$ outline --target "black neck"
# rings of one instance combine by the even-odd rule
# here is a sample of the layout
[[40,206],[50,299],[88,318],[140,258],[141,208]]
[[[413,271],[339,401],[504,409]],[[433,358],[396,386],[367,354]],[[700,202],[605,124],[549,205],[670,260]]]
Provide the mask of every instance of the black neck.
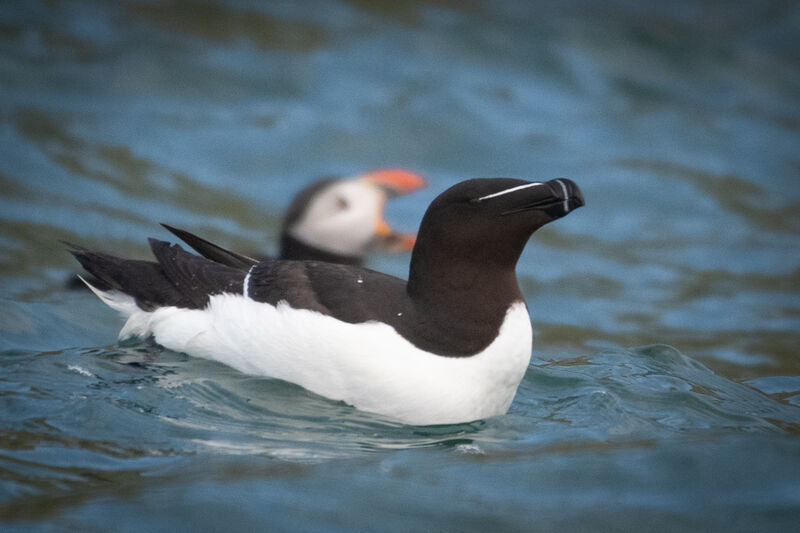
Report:
[[426,250],[425,243],[418,240],[412,259],[406,291],[411,302],[417,328],[417,344],[425,349],[451,355],[471,355],[485,348],[496,336],[509,308],[513,303],[523,301],[513,265],[500,265],[481,260],[466,259],[448,254],[445,246]]
[[504,307],[522,299],[518,286],[515,270],[517,261],[531,232],[521,231],[516,235],[506,234],[504,239],[488,240],[486,246],[470,247],[446,234],[440,235],[433,231],[421,231],[411,257],[407,290],[410,297],[419,300],[434,297],[448,298],[469,297],[480,300],[497,301]]
[[[518,286],[515,268],[489,264],[479,261],[465,261],[451,262],[444,260],[438,261],[436,256],[412,259],[407,287],[407,293],[413,301],[430,305],[447,307],[458,313],[481,311],[496,313],[499,309],[506,310],[510,304],[523,299]],[[477,307],[474,302],[481,302]]]

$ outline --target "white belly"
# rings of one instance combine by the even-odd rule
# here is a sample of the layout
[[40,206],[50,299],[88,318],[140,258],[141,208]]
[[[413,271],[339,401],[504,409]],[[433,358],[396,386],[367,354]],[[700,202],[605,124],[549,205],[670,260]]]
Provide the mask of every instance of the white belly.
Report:
[[444,357],[419,350],[388,325],[377,322],[349,324],[314,311],[292,309],[285,302],[274,306],[237,295],[213,295],[206,310],[190,310],[167,306],[152,312],[136,311],[130,317],[120,336],[153,334],[158,343],[172,350],[221,362],[245,373],[279,378],[299,385],[322,396],[346,402],[360,409],[381,414],[406,423],[420,425],[459,423],[504,414],[509,407],[530,360],[532,337],[530,320],[524,302],[516,303],[509,308],[497,338],[481,353],[468,357]]

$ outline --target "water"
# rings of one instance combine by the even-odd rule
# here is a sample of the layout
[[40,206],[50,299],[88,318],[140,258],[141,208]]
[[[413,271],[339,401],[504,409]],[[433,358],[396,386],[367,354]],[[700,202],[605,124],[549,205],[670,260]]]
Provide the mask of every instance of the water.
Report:
[[[5,2],[0,7],[0,517],[3,530],[421,530],[789,530],[800,518],[800,186],[800,56],[800,8],[786,2],[672,2],[665,8],[631,2],[572,1],[534,6],[530,3],[194,2]],[[63,288],[76,266],[59,239],[145,258],[147,236],[168,237],[158,220],[194,230],[234,249],[273,252],[282,211],[293,193],[315,178],[387,165],[403,165],[427,175],[430,188],[390,203],[386,216],[397,229],[413,231],[431,198],[458,180],[480,176],[575,179],[585,192],[588,206],[535,234],[517,268],[535,326],[534,357],[508,415],[469,424],[423,428],[398,425],[285,384],[138,343],[114,344],[121,320],[90,295]],[[373,256],[369,266],[405,277],[408,255]]]

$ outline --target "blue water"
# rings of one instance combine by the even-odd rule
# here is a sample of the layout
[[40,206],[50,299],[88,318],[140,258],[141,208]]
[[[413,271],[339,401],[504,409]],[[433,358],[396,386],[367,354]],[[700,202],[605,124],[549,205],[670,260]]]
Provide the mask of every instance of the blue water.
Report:
[[[7,531],[261,530],[788,531],[800,521],[800,54],[800,8],[787,2],[671,2],[662,7],[634,2],[363,2],[131,1],[7,2],[0,4],[0,529]],[[146,237],[168,238],[159,221],[190,229],[234,249],[274,252],[280,218],[293,193],[316,178],[388,165],[408,167],[427,176],[429,188],[391,202],[385,215],[396,229],[413,231],[431,199],[451,184],[470,177],[571,178],[583,188],[587,206],[534,235],[517,268],[536,332],[532,362],[508,415],[458,426],[408,427],[330,401],[283,382],[245,375],[224,366],[138,343],[115,344],[121,320],[89,294],[64,288],[76,266],[59,239],[147,258]],[[371,256],[370,267],[405,277],[408,254]]]

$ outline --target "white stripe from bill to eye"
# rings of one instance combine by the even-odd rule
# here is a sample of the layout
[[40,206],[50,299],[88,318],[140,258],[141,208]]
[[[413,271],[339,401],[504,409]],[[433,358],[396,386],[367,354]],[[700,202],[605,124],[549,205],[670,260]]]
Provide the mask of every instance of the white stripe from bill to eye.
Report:
[[500,196],[531,187],[545,185],[545,183],[541,182],[534,182],[518,186],[491,194],[478,198],[478,201],[482,201],[488,199],[494,198]]
[[243,296],[247,298],[248,296],[249,298],[249,283],[251,275],[251,273],[253,269],[256,265],[252,265],[254,266],[251,266],[246,275],[243,282]]
[[554,181],[558,182],[561,187],[564,194],[564,203],[563,205],[565,213],[569,212],[569,210],[568,201],[569,197],[566,185],[564,183],[561,179],[557,179]]

